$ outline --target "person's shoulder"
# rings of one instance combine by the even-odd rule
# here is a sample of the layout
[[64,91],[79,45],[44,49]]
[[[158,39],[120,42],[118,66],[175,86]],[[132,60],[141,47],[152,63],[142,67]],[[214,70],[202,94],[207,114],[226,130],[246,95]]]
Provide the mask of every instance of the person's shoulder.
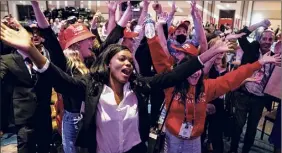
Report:
[[17,58],[19,55],[12,53],[9,54],[1,55],[1,60],[3,60],[3,62],[9,61],[15,59],[13,58]]

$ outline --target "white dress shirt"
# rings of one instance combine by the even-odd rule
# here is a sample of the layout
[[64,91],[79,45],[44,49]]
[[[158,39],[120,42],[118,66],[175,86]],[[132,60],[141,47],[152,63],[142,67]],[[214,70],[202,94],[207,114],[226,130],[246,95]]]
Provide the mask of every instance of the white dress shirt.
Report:
[[104,86],[102,93],[99,100],[96,124],[97,128],[96,132],[97,146],[97,153],[121,153],[125,152],[129,150],[134,146],[142,142],[141,140],[138,128],[139,128],[138,105],[138,101],[136,96],[134,92],[129,89],[129,83],[125,83],[123,91],[124,97],[120,104],[118,106],[115,99],[113,90],[109,87],[105,85]]

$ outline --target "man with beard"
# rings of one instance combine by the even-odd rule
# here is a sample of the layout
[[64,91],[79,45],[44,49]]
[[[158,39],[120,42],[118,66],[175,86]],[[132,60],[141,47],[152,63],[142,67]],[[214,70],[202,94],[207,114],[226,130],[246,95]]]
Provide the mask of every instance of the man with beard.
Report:
[[[253,145],[256,134],[258,124],[262,114],[264,108],[267,104],[271,104],[271,100],[263,92],[263,91],[273,70],[274,66],[275,65],[267,64],[259,70],[254,73],[252,77],[252,81],[248,81],[239,89],[234,93],[235,101],[235,125],[231,144],[230,153],[236,153],[237,151],[241,133],[247,119],[247,128],[244,140],[244,145],[242,153],[248,153]],[[240,46],[244,52],[242,58],[241,65],[254,62],[262,57],[262,55],[270,53],[270,48],[274,40],[274,32],[268,29],[263,31],[259,37],[257,37],[257,40],[250,43],[247,39],[250,33],[260,27],[268,28],[270,25],[270,20],[264,20],[261,22],[256,24],[249,27],[246,27],[239,32],[241,33],[243,32],[247,34],[238,39]]]

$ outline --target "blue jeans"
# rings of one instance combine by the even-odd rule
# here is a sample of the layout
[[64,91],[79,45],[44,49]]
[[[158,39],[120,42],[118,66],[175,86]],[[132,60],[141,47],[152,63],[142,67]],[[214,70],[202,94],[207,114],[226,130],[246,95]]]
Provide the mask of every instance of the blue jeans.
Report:
[[198,137],[192,140],[187,140],[179,138],[170,133],[167,129],[166,131],[166,135],[164,147],[164,153],[201,153],[201,141],[200,137]]
[[82,115],[79,113],[72,113],[65,110],[64,113],[62,123],[62,138],[63,148],[65,153],[78,153],[76,145],[75,147],[75,142],[78,131],[78,124],[82,119]]

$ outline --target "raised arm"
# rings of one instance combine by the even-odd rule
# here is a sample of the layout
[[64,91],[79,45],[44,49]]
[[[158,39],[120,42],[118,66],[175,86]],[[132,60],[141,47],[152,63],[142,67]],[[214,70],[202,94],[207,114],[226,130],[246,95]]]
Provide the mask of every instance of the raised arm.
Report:
[[123,27],[126,27],[127,22],[132,18],[132,13],[131,4],[129,0],[127,4],[128,5],[127,9],[126,9],[121,18],[118,22],[118,26],[119,25]]
[[46,18],[45,17],[45,16],[40,9],[38,1],[31,1],[32,6],[34,11],[37,22],[39,27],[43,29],[48,28],[50,26]]
[[119,1],[109,1],[108,4],[108,9],[109,17],[107,29],[107,33],[110,34],[112,30],[113,30],[116,25],[115,13],[118,5]]
[[170,27],[173,20],[173,18],[176,12],[177,12],[177,8],[174,0],[172,2],[172,9],[168,16],[167,20],[167,24],[168,28]]
[[160,42],[159,37],[160,36],[156,36],[151,39],[148,39],[148,43],[152,60],[153,64],[154,67],[158,74],[161,73],[171,71],[172,67],[174,63],[173,57],[167,52],[169,51],[164,51],[164,50]]
[[144,25],[145,18],[148,12],[149,1],[148,0],[144,0],[143,2],[143,6],[141,14],[138,20],[138,22],[133,31],[136,33],[138,33],[138,36],[134,38],[133,37],[134,41],[132,53],[133,54],[135,67],[138,73],[140,72],[139,64],[138,63],[135,57],[136,53],[137,50],[144,36],[144,28],[143,23]]
[[268,28],[270,25],[270,21],[266,19],[260,22],[250,26],[251,27],[244,27],[241,31],[240,29],[239,33],[245,33],[247,34],[238,39],[240,46],[244,52],[249,52],[253,51],[251,49],[251,43],[248,41],[247,37],[254,31],[260,27]]
[[202,25],[202,18],[200,12],[196,6],[196,2],[194,0],[191,5],[192,5],[192,10],[191,12],[194,24],[196,37],[197,42],[200,44],[200,53],[201,53],[205,52],[208,48],[208,44],[204,30],[204,29]]
[[188,61],[187,61],[173,69],[173,70],[167,73],[165,73],[159,74],[153,77],[143,78],[142,78],[143,80],[142,81],[149,83],[150,86],[152,90],[159,89],[165,89],[174,86],[179,83],[183,81],[193,74],[197,71],[201,69],[204,66],[200,63],[203,63],[197,57],[193,57],[193,58]]
[[44,44],[44,46],[49,52],[50,56],[50,60],[57,66],[64,71],[66,71],[66,59],[63,53],[63,51],[59,42],[54,32],[51,28],[44,15],[42,11],[40,10],[39,5],[37,1],[31,1],[32,5],[39,28],[42,36],[45,40],[43,44]]
[[204,64],[204,68],[203,69],[204,75],[208,75],[210,70],[214,64],[215,62],[215,61],[220,54],[219,54],[215,56],[205,63]]
[[224,75],[215,79],[209,79],[205,81],[205,91],[207,98],[207,102],[209,102],[218,97],[224,94],[237,88],[241,85],[243,81],[249,77],[256,71],[260,69],[262,65],[269,63],[277,63],[281,62],[281,57],[280,55],[270,56],[270,52],[269,54],[265,54],[260,60],[251,64],[247,64],[239,67],[239,68]]
[[[64,72],[53,64],[48,61],[46,57],[41,54],[34,45],[31,40],[31,38],[29,34],[18,22],[19,21],[15,21],[19,28],[18,31],[9,28],[3,24],[1,24],[1,40],[8,45],[15,48],[24,55],[29,57],[38,69],[37,71],[40,73],[43,73],[39,76],[46,81],[50,82],[53,86],[58,92],[71,97],[75,97],[82,100],[83,101],[85,97],[86,83],[87,85],[86,80],[85,78],[77,80],[73,78]],[[24,39],[21,38],[26,38]]]
[[163,28],[166,23],[166,17],[162,15],[164,15],[165,14],[161,15],[160,14],[158,21],[156,23],[156,29],[160,45],[161,45],[163,51],[167,56],[167,58],[170,58],[170,55],[168,49],[167,40],[165,36],[164,29],[165,28]]
[[[205,63],[204,62],[204,66],[205,66],[203,70],[204,74],[204,75],[208,75],[209,72],[214,63],[218,56],[219,56],[222,54],[218,54],[212,58]],[[227,42],[223,42],[220,40],[215,41],[211,40],[209,45],[211,46],[210,49],[213,50],[223,44]],[[232,45],[232,43],[229,44]]]
[[144,0],[143,2],[143,6],[141,14],[138,20],[138,25],[143,25],[144,22],[147,14],[148,14],[148,9],[150,2],[148,0]]
[[95,55],[97,56],[101,55],[100,54],[108,45],[117,43],[124,35],[124,30],[128,21],[129,21],[132,15],[132,11],[129,2],[129,6],[124,13],[122,17],[118,22],[115,27],[107,37],[105,41],[102,43],[98,49],[94,50]]
[[163,89],[171,87],[183,81],[200,69],[203,68],[203,63],[207,62],[209,59],[218,54],[228,51],[229,49],[227,44],[223,44],[214,50],[210,50],[205,52],[199,56],[197,57],[193,57],[189,60],[179,65],[169,72],[168,73],[160,74],[156,76],[148,78],[144,78],[146,79],[142,80],[148,83],[152,89]]
[[98,19],[101,14],[101,13],[98,9],[97,11],[93,17],[91,25],[91,32],[95,35],[97,40],[99,44],[102,44],[102,41],[100,36],[98,32]]
[[156,13],[157,17],[159,17],[163,12],[161,4],[159,4],[156,0],[155,2],[152,6]]

